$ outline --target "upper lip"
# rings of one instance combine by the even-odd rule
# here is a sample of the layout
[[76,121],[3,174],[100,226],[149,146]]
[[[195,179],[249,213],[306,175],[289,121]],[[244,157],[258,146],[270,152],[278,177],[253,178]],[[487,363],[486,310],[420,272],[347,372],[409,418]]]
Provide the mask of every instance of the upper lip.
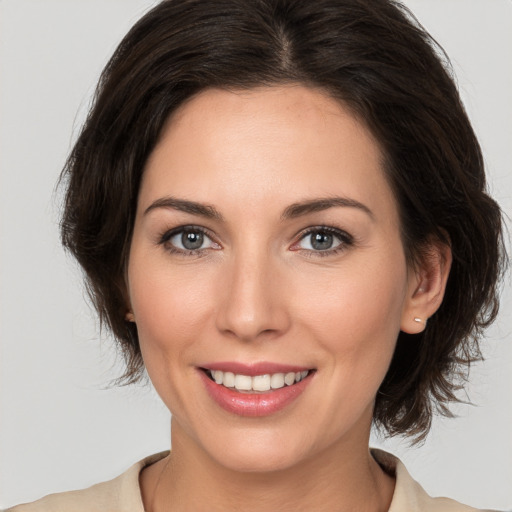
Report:
[[214,370],[249,376],[254,376],[268,374],[299,372],[312,369],[311,367],[289,364],[270,362],[243,363],[242,362],[231,362],[217,362],[207,363],[200,365],[200,368],[207,370]]

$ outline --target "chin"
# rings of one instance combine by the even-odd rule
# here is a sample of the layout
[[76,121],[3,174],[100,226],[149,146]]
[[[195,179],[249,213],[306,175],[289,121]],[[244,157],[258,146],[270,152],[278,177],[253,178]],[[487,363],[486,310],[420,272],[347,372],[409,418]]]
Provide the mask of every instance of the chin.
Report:
[[272,429],[242,429],[228,436],[219,435],[204,441],[203,448],[217,464],[232,471],[244,473],[267,473],[289,469],[302,462],[308,456],[303,443],[287,434],[283,434]]
[[269,473],[287,470],[295,466],[301,462],[302,458],[296,453],[285,453],[281,450],[277,450],[269,451],[268,449],[260,450],[256,446],[254,450],[233,450],[229,453],[222,454],[217,460],[218,463],[229,470],[242,473]]

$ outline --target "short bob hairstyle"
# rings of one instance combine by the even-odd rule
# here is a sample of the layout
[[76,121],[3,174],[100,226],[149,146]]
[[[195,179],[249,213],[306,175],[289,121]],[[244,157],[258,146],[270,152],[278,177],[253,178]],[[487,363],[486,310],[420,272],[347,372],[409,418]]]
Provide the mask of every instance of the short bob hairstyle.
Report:
[[67,186],[61,232],[63,243],[83,267],[89,292],[102,323],[112,331],[125,357],[127,370],[121,382],[136,382],[144,372],[136,326],[126,321],[127,299],[125,276],[140,183],[146,162],[168,117],[195,94],[210,87],[239,90],[282,84],[300,84],[313,87],[338,100],[372,132],[383,152],[383,169],[398,203],[404,252],[411,266],[427,258],[429,241],[451,245],[453,262],[443,304],[420,335],[399,334],[393,360],[376,397],[373,422],[391,435],[406,434],[417,440],[427,435],[434,411],[450,415],[447,405],[455,398],[471,362],[481,357],[478,341],[483,329],[495,319],[498,309],[498,284],[505,261],[501,210],[487,194],[481,150],[460,99],[444,53],[402,4],[389,0],[164,0],[139,20],[122,41],[101,75],[91,111],[65,166],[61,180]]

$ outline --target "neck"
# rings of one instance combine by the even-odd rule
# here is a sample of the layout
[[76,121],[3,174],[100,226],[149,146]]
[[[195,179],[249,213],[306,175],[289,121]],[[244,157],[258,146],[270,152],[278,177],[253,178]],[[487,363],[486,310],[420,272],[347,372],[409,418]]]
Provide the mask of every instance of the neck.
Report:
[[181,428],[178,423],[172,422],[172,453],[169,457],[150,467],[141,484],[148,512],[178,512],[184,510],[208,510],[212,511],[239,510],[246,512],[266,510],[294,511],[298,510],[333,511],[386,511],[390,507],[395,481],[379,467],[368,451],[369,432],[363,439],[347,439],[317,455],[314,459],[306,460],[295,466],[277,471],[267,472],[244,472],[234,471],[221,465],[200,448]]

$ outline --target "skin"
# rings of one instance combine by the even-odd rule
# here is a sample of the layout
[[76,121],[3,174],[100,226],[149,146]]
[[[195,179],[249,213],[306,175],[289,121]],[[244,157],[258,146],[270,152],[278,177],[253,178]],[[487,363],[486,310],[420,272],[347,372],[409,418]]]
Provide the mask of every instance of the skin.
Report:
[[[374,399],[389,365],[399,331],[420,332],[425,326],[413,318],[427,319],[440,305],[449,269],[449,249],[432,246],[432,257],[422,266],[411,270],[406,261],[400,236],[397,205],[381,167],[381,150],[369,131],[343,105],[319,91],[299,85],[261,88],[243,92],[212,89],[202,92],[179,109],[168,122],[146,166],[140,192],[127,273],[130,317],[136,322],[144,361],[154,386],[172,414],[172,455],[142,471],[140,480],[146,510],[387,510],[393,494],[394,479],[384,473],[368,452],[368,445]],[[272,415],[259,418],[241,417],[221,409],[207,394],[196,368],[207,361],[278,362],[316,369],[308,387],[291,405]],[[198,252],[180,250],[180,236],[161,241],[167,231],[190,225],[206,229],[208,236]],[[363,206],[339,205],[282,218],[291,205],[335,196]],[[214,207],[222,219],[183,211],[157,203],[171,197]],[[320,230],[324,225],[342,231],[332,239],[336,250],[320,251],[312,247],[308,228]]]

